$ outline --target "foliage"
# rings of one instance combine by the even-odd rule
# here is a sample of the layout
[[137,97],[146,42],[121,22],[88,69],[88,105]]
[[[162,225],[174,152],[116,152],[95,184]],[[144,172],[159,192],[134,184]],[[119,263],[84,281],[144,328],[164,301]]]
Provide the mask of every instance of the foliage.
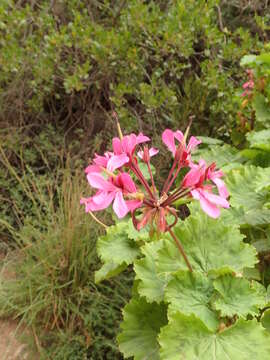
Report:
[[231,26],[235,19],[235,15],[227,16],[235,7],[216,0],[206,2],[202,0],[153,2],[129,1],[96,1],[92,4],[86,1],[70,0],[58,2],[52,1],[35,1],[30,4],[6,0],[1,2],[0,11],[1,50],[0,91],[1,118],[21,124],[37,120],[77,124],[87,129],[88,137],[102,131],[103,140],[107,140],[111,122],[108,113],[114,106],[118,112],[121,120],[127,129],[146,128],[155,132],[166,124],[181,128],[191,114],[195,116],[194,127],[197,132],[225,135],[234,119],[236,109],[231,99],[242,75],[239,71],[239,60],[252,49],[259,52],[267,38],[267,32],[260,33],[264,23],[264,10],[257,17],[257,24],[253,19],[256,11],[250,9],[250,22],[240,21],[239,27]]

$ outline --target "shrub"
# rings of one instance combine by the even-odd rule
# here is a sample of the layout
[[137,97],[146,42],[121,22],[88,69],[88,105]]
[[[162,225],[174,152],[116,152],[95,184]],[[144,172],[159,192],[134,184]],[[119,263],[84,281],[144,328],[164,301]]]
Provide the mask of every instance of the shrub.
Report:
[[[71,0],[56,2],[48,1],[19,4],[13,1],[2,1],[0,8],[1,52],[0,89],[1,118],[18,123],[40,120],[59,122],[66,126],[70,124],[79,124],[88,130],[88,137],[103,130],[103,143],[108,137],[108,130],[111,126],[109,112],[113,107],[117,110],[126,129],[147,128],[152,131],[165,124],[181,127],[190,115],[195,115],[194,129],[210,134],[225,135],[235,115],[235,109],[231,101],[231,96],[241,77],[238,64],[241,57],[252,49],[254,53],[262,47],[261,41],[267,40],[267,32],[254,32],[252,37],[249,30],[265,27],[264,8],[256,18],[257,22],[245,27],[238,18],[240,26],[229,28],[234,19],[231,10],[235,6],[221,3],[217,0],[208,1],[200,0],[168,2],[115,1],[97,2],[89,5],[86,1]],[[249,10],[254,15],[254,8]]]

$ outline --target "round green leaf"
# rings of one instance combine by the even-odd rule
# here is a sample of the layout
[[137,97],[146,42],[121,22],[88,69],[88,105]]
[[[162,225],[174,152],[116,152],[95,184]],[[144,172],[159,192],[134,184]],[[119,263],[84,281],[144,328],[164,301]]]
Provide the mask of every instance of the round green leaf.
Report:
[[270,215],[270,209],[264,207],[268,200],[268,194],[267,190],[263,190],[256,192],[257,188],[262,186],[260,180],[262,175],[265,170],[254,166],[243,166],[237,169],[233,169],[226,177],[226,182],[230,195],[230,203],[233,208],[241,210],[239,216],[236,220],[239,220],[239,224],[247,223],[254,226],[262,224],[269,223]]
[[161,329],[159,340],[161,347],[161,360],[249,360],[253,359],[264,360],[269,360],[270,348],[270,336],[256,320],[249,321],[239,320],[232,326],[221,332],[212,332],[206,327],[202,321],[193,315],[188,317],[180,313],[175,313],[172,316],[168,325]]
[[157,338],[161,327],[168,323],[166,314],[167,310],[164,304],[159,305],[155,303],[149,304],[142,298],[137,299],[132,299],[129,304],[126,305],[123,312],[124,319],[121,325],[122,331],[118,337],[118,341],[120,350],[124,355],[126,357],[134,356],[134,360],[144,360],[148,359],[155,360],[160,360],[159,351],[159,346]]
[[134,240],[130,239],[127,235],[127,225],[124,221],[123,223],[118,223],[117,225],[109,227],[105,236],[101,236],[98,240],[97,245],[97,250],[99,255],[104,262],[113,262],[118,265],[123,263],[130,264],[140,255],[140,251],[139,247]]
[[243,278],[238,278],[228,274],[218,278],[213,282],[214,286],[220,296],[215,300],[214,305],[216,309],[220,311],[222,317],[229,316],[227,317],[232,317],[236,315],[244,317],[248,314],[257,315],[259,311],[259,308],[261,308],[265,305],[266,299],[266,292],[258,291],[257,287],[253,286],[251,282]]
[[270,332],[270,309],[266,310],[263,314],[262,319],[261,317],[261,322],[264,328],[267,329],[268,332]]
[[142,253],[146,256],[141,259],[135,261],[134,268],[136,275],[136,279],[140,280],[138,287],[138,291],[141,296],[145,296],[147,300],[151,302],[154,301],[159,302],[163,300],[164,296],[164,289],[167,284],[167,280],[157,275],[155,260],[157,256],[157,251],[161,248],[163,244],[163,240],[161,240],[146,244],[142,249],[141,247]]
[[174,275],[167,287],[165,293],[165,298],[168,303],[169,301],[169,310],[170,314],[178,311],[184,314],[189,315],[193,314],[202,320],[209,329],[214,331],[218,328],[219,322],[217,316],[210,308],[209,304],[214,291],[212,283],[204,274],[196,272],[184,271],[180,271]]
[[[242,272],[244,267],[252,267],[258,261],[256,257],[256,251],[253,246],[242,243],[243,236],[235,226],[228,226],[224,225],[221,219],[216,220],[209,217],[199,210],[196,214],[192,214],[187,220],[174,228],[175,235],[181,242],[194,271],[206,273],[213,272],[218,273],[235,271],[236,272]],[[156,259],[157,269],[159,274],[166,276],[181,269],[186,271],[187,267],[173,240],[164,240],[163,248],[158,251],[158,255]]]

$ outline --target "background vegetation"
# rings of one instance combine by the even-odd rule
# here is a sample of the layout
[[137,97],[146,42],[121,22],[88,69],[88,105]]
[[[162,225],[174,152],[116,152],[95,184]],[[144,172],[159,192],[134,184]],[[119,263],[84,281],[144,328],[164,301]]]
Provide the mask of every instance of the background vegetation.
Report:
[[[192,133],[217,138],[241,149],[241,157],[252,164],[267,167],[270,161],[265,149],[269,140],[269,57],[261,60],[244,55],[269,52],[270,14],[268,2],[238,0],[224,1],[184,0],[152,1],[126,0],[82,1],[74,0],[18,1],[2,0],[0,6],[0,248],[5,258],[2,266],[12,268],[17,277],[1,284],[0,309],[3,316],[11,315],[28,324],[35,335],[37,348],[45,359],[121,359],[115,340],[121,315],[120,309],[129,298],[132,273],[129,268],[119,278],[95,285],[92,273],[100,267],[95,250],[95,240],[103,232],[80,208],[78,200],[85,191],[83,168],[94,153],[104,150],[114,131],[114,123],[110,114],[116,109],[125,132],[142,130],[156,139],[165,127],[184,128],[192,116]],[[218,140],[216,146],[203,149],[205,154],[224,164],[240,154],[234,147],[218,146]],[[243,102],[241,85],[248,80],[247,68],[252,68],[256,78],[254,92]],[[270,277],[267,251],[261,255],[264,278]],[[108,224],[113,220],[108,214],[103,220]],[[267,132],[254,135],[253,129]],[[248,236],[257,238],[253,229]]]

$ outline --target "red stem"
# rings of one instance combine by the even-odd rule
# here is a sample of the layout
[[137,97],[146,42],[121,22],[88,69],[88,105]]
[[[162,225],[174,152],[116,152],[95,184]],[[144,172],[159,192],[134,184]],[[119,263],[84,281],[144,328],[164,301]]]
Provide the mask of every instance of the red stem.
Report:
[[150,163],[151,162],[147,161],[147,165],[148,171],[150,175],[152,185],[155,198],[156,198],[156,195],[157,193],[154,181],[153,176],[150,165]]
[[185,252],[180,242],[177,238],[173,232],[169,227],[168,230],[170,234],[173,238],[175,242],[177,247],[184,259],[186,263],[186,264],[191,272],[193,271],[186,254],[185,253]]
[[167,188],[168,182],[169,182],[175,168],[177,163],[175,159],[174,160],[171,170],[170,168],[170,170],[169,174],[165,182],[162,190],[162,194],[165,193],[167,193]]
[[131,160],[131,169],[135,174],[139,180],[145,188],[152,199],[155,200],[155,198],[152,192],[150,187],[140,170],[133,160]]
[[167,185],[166,194],[170,189],[177,176],[178,175],[181,168],[181,163],[180,165],[179,163],[176,171],[168,186]]

